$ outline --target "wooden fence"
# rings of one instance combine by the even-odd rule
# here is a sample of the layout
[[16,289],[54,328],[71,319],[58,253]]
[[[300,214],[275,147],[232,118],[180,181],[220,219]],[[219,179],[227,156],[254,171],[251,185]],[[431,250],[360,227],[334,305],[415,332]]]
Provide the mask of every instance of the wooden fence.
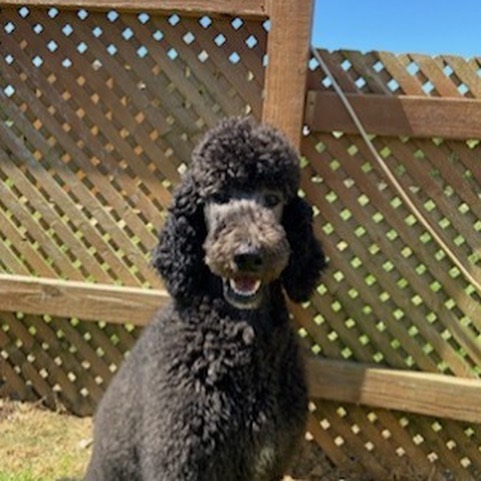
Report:
[[[187,165],[193,144],[202,133],[224,116],[248,113],[280,125],[303,152],[303,191],[316,208],[316,229],[332,262],[311,303],[292,307],[306,345],[317,355],[309,363],[312,403],[309,430],[332,461],[348,471],[368,473],[372,479],[475,480],[481,479],[481,318],[479,293],[460,274],[383,175],[321,69],[312,58],[304,91],[312,3],[304,0],[248,1],[149,1],[127,2],[66,0],[54,7],[11,1],[0,12],[0,246],[0,395],[43,400],[52,407],[60,403],[79,415],[91,413],[120,362],[152,314],[168,298],[148,262],[172,189]],[[481,221],[479,142],[481,135],[481,62],[453,57],[396,56],[386,53],[320,52],[360,117],[378,151],[423,214],[463,262],[478,276]],[[301,123],[307,126],[301,139]]]
[[[312,59],[305,119],[311,133],[303,138],[302,151],[309,161],[305,169],[303,187],[308,198],[318,206],[316,226],[331,259],[331,267],[310,306],[296,314],[314,351],[336,361],[312,366],[314,395],[325,399],[314,402],[310,429],[322,447],[337,464],[369,472],[376,479],[481,480],[481,380],[481,295],[463,276],[384,175],[333,89],[332,82]],[[434,58],[420,55],[395,55],[383,52],[321,52],[321,56],[359,115],[375,147],[405,191],[435,231],[479,281],[481,245],[481,171],[479,162],[481,131],[481,62],[446,56]]]

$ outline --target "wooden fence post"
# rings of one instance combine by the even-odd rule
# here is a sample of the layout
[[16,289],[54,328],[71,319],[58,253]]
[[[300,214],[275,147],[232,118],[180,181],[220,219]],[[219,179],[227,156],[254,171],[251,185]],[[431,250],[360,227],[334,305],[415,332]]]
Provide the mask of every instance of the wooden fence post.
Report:
[[262,119],[277,126],[285,132],[296,147],[300,146],[306,90],[306,80],[308,64],[311,33],[313,8],[313,0],[271,0],[268,4],[268,12],[271,23],[267,46],[268,62],[266,76]]

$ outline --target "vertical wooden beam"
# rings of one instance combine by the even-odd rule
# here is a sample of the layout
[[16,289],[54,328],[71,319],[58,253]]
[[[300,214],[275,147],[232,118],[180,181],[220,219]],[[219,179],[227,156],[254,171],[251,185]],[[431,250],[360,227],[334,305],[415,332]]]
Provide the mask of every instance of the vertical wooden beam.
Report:
[[262,119],[277,126],[285,132],[296,147],[300,147],[306,89],[306,80],[308,65],[312,23],[313,7],[313,0],[270,0],[268,4],[268,12],[271,24],[268,39],[268,61],[266,75]]

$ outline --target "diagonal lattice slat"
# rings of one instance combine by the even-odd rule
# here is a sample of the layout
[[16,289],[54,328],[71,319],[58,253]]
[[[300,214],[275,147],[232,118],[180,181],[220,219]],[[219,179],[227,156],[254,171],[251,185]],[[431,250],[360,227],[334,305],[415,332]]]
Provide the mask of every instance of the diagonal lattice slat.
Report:
[[[266,39],[267,33],[260,22],[195,18],[108,13],[95,15],[82,9],[77,12],[31,9],[2,9],[5,35],[2,42],[0,94],[2,98],[0,145],[7,161],[1,165],[3,198],[2,207],[7,232],[0,233],[5,241],[2,270],[8,272],[130,285],[158,286],[159,282],[148,264],[149,253],[155,242],[155,231],[162,222],[162,212],[169,201],[171,188],[177,181],[197,137],[222,117],[251,111],[259,115]],[[27,258],[18,262],[14,238],[23,239]]]
[[[391,95],[407,95],[432,97],[479,98],[481,93],[479,85],[479,72],[481,61],[478,57],[468,60],[448,55],[433,57],[417,54],[402,54],[398,55],[388,52],[374,52],[362,53],[354,51],[342,51],[330,52],[320,49],[319,54],[327,64],[338,82],[346,93],[353,93]],[[329,80],[320,70],[314,58],[310,64],[310,74],[309,85],[316,90],[332,90],[332,86]]]
[[[317,205],[316,228],[331,259],[331,266],[306,312],[296,316],[313,351],[326,357],[475,379],[481,378],[481,322],[480,297],[412,213],[385,178],[359,135],[325,131],[309,133],[303,140],[302,152],[307,159],[303,175],[303,188],[308,199]],[[348,472],[368,472],[376,479],[452,479],[475,480],[481,476],[481,429],[478,425],[316,400],[312,407],[311,432],[333,461]],[[479,160],[480,139],[459,140],[371,135],[374,145],[401,185],[438,233],[466,265],[479,267],[481,215]],[[479,59],[466,60],[448,56],[396,55],[384,52],[322,52],[321,55],[345,91],[352,94],[386,96],[408,95],[445,98],[478,98],[480,93]],[[315,61],[311,61],[310,87],[318,91],[333,90],[330,81],[322,74]]]
[[[150,265],[150,255],[173,189],[188,162],[193,145],[202,133],[225,116],[249,113],[260,117],[267,35],[267,26],[260,20],[119,13],[113,11],[102,13],[21,7],[0,9],[2,24],[0,52],[0,272],[125,286],[160,287],[160,282]],[[40,397],[53,408],[59,402],[78,415],[91,413],[111,377],[140,332],[139,328],[52,317],[2,313],[0,335],[0,393],[29,399]]]

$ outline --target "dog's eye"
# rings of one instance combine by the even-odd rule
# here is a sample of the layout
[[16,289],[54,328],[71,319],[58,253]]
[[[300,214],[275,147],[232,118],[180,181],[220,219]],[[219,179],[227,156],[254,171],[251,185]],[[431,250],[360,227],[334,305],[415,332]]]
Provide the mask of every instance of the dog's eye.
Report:
[[275,207],[281,202],[281,198],[279,194],[274,193],[270,193],[265,195],[264,202],[265,202],[265,206],[271,208]]

